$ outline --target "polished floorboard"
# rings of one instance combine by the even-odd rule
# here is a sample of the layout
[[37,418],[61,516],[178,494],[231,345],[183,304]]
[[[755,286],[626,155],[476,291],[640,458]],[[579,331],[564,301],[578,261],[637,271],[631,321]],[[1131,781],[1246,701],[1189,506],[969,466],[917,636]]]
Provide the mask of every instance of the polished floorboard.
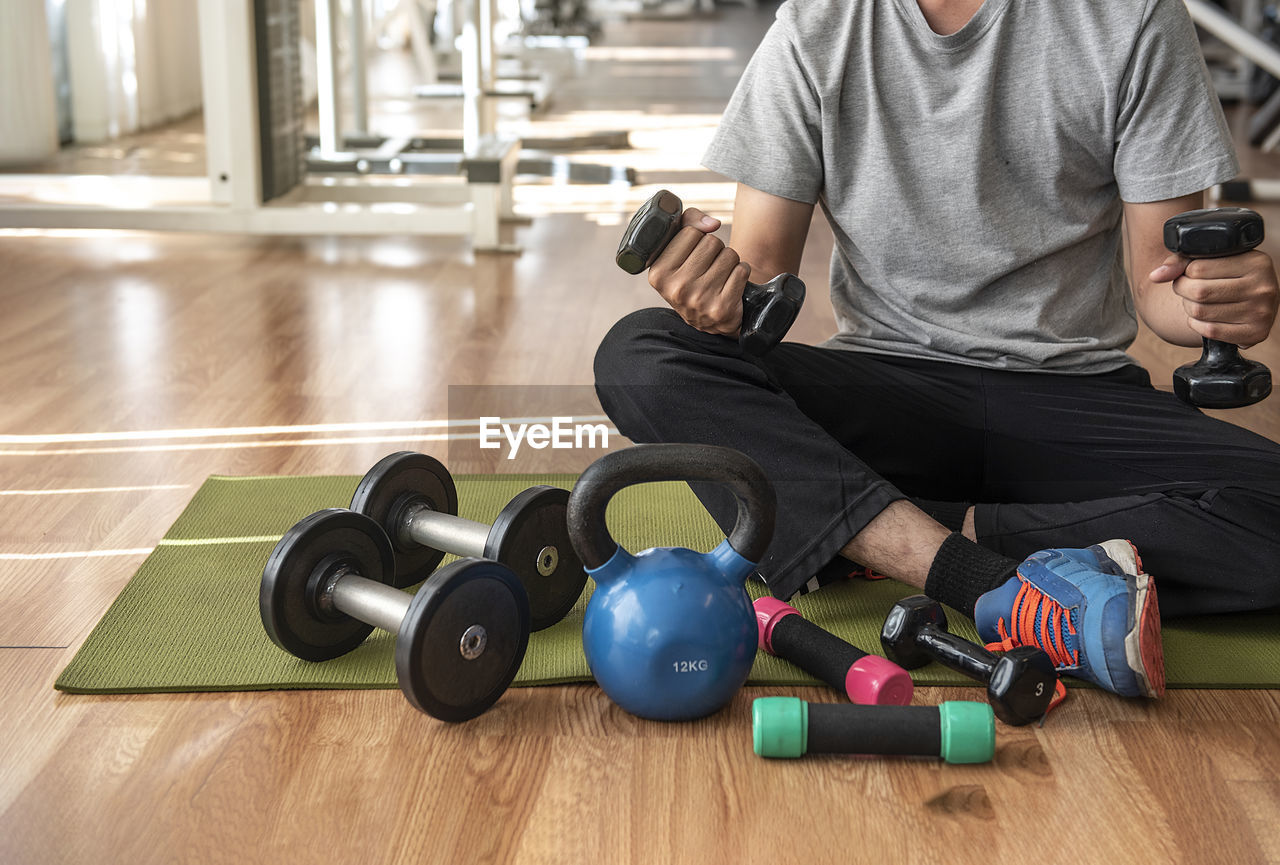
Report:
[[[423,238],[264,238],[118,232],[0,232],[0,826],[0,863],[301,862],[707,862],[1280,862],[1280,698],[1275,691],[1178,690],[1151,704],[1077,688],[1044,727],[1000,728],[996,761],[980,766],[836,757],[767,762],[751,754],[750,699],[777,692],[834,701],[825,689],[748,688],[726,709],[698,723],[658,724],[631,718],[590,685],[512,689],[482,718],[450,726],[411,710],[398,691],[221,693],[92,697],[55,693],[52,682],[208,474],[360,474],[386,452],[415,448],[448,460],[452,444],[425,422],[452,418],[450,389],[502,387],[541,417],[579,409],[596,343],[617,317],[654,301],[644,280],[623,275],[610,261],[625,218],[659,184],[726,216],[733,187],[697,167],[698,154],[771,11],[724,5],[716,18],[612,25],[530,128],[546,132],[632,128],[633,150],[576,155],[638,168],[639,188],[527,185],[516,190],[522,220],[508,229],[521,254],[475,255],[464,240]],[[114,159],[135,174],[178,138],[185,153],[200,154],[197,120],[134,142]],[[1160,382],[1196,352],[1169,348],[1144,334],[1133,351]],[[831,309],[815,290],[792,337],[816,342],[832,330]],[[825,285],[829,235],[818,220],[801,274],[812,287]],[[1228,417],[1280,440],[1280,397]],[[103,170],[102,148],[62,155],[51,170]],[[920,689],[917,702],[979,698],[976,689]],[[1252,176],[1280,176],[1274,156],[1245,152]],[[1249,354],[1280,368],[1277,337]],[[580,470],[585,457],[574,454],[560,468]]]

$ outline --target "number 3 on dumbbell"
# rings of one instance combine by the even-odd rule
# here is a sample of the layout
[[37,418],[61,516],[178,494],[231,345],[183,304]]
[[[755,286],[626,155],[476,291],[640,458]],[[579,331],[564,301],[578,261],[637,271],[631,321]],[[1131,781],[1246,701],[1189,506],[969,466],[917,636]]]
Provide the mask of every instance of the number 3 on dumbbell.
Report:
[[513,570],[528,593],[533,631],[544,629],[562,620],[581,595],[588,576],[569,539],[565,518],[569,491],[551,486],[535,486],[520,493],[502,509],[492,526],[459,517],[457,489],[446,467],[430,456],[414,452],[398,452],[381,459],[363,478],[354,493],[350,509],[371,517],[386,533],[394,547],[396,586],[405,587],[426,579],[447,553],[495,560]]

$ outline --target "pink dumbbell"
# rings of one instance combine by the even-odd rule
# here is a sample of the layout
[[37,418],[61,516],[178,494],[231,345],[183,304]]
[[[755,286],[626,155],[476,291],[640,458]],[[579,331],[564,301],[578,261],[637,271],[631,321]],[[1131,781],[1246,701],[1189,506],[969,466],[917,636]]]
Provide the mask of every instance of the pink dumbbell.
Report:
[[854,704],[908,705],[914,692],[911,676],[899,666],[881,657],[869,654],[807,620],[791,605],[771,597],[764,597],[753,602],[759,630],[759,646],[767,652],[790,662],[839,690],[843,690]]

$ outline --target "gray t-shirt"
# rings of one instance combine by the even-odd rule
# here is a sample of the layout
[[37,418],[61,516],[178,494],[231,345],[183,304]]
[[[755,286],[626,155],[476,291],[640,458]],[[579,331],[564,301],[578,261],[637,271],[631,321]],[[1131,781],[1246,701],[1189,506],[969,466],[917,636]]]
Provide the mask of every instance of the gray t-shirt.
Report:
[[835,235],[830,288],[839,330],[828,346],[942,360],[995,368],[1090,373],[1120,368],[1137,329],[1120,243],[1121,203],[1157,201],[1196,192],[1235,176],[1239,163],[1182,0],[988,0],[962,30],[944,37],[931,31],[915,0],[788,0],[752,58],[703,160],[706,167],[761,191],[823,207]]

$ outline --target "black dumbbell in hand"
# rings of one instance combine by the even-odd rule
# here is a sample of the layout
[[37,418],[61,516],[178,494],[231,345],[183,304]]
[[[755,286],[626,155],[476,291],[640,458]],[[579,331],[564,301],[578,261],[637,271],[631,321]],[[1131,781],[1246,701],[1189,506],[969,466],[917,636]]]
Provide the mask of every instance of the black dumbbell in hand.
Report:
[[582,594],[588,576],[569,539],[566,518],[569,491],[557,487],[535,486],[520,493],[502,509],[492,526],[458,517],[458,497],[452,477],[444,465],[426,454],[405,451],[389,455],[373,466],[360,482],[352,498],[351,509],[372,518],[390,538],[395,552],[395,585],[403,587],[422,581],[436,568],[446,553],[494,560],[512,569],[528,593],[534,632],[560,622]]
[[499,563],[480,559],[461,559],[434,573],[414,596],[390,585],[394,568],[392,548],[383,530],[368,517],[343,509],[328,509],[303,518],[284,535],[269,557],[260,586],[260,613],[267,634],[280,648],[306,661],[324,661],[344,655],[363,643],[376,627],[396,634],[395,661],[399,686],[413,706],[441,720],[455,722],[473,718],[488,709],[503,694],[520,668],[529,640],[529,603],[524,589],[512,571]]
[[[1241,407],[1256,403],[1268,396],[1272,389],[1271,372],[1265,365],[1240,357],[1238,346],[1204,337],[1201,359],[1177,368],[1173,380],[1174,392],[1183,401],[1198,407],[1216,409]],[[1169,250],[1193,259],[1223,257],[1241,254],[1255,248],[1263,241],[1264,231],[1262,218],[1254,211],[1235,206],[1186,212],[1171,218],[1164,224],[1164,243]]]
[[[747,283],[743,293],[743,312],[739,338],[743,351],[754,356],[763,355],[779,343],[796,319],[804,300],[806,291],[804,283],[793,274],[780,274],[764,284]],[[680,230],[683,205],[679,197],[666,190],[660,190],[643,205],[632,218],[620,243],[615,260],[619,267],[634,276],[649,268]]]
[[887,657],[906,669],[914,669],[934,661],[987,684],[988,699],[996,716],[1009,725],[1024,725],[1043,718],[1054,695],[1058,674],[1052,661],[1043,650],[1030,646],[1019,646],[1006,653],[998,655],[947,631],[947,620],[941,604],[923,595],[906,597],[896,603],[886,618],[882,629],[881,642]]

